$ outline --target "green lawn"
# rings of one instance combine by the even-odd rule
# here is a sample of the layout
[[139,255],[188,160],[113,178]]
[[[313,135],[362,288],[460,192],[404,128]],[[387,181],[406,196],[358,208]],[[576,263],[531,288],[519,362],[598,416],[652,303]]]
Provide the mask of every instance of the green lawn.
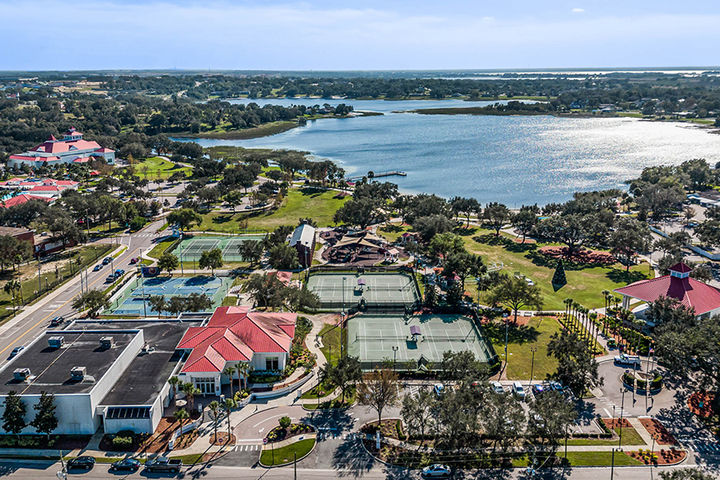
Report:
[[[503,271],[510,274],[518,272],[533,280],[540,290],[544,299],[543,310],[564,310],[563,299],[570,298],[589,308],[604,307],[604,300],[601,294],[603,290],[611,291],[635,281],[647,278],[650,267],[645,263],[633,267],[627,273],[622,265],[618,264],[608,267],[575,268],[569,265],[565,265],[567,284],[555,292],[551,284],[556,262],[552,262],[546,267],[542,258],[535,250],[545,244],[514,244],[508,237],[501,235],[500,239],[496,239],[493,233],[487,230],[472,229],[463,236],[467,250],[481,255],[486,264],[503,263]],[[466,289],[475,297],[476,289],[473,281],[466,282]],[[486,299],[486,294],[481,294],[481,301]]]
[[[529,380],[531,375],[532,359],[531,347],[536,347],[534,362],[533,375],[536,381],[544,380],[548,374],[553,373],[557,366],[557,362],[554,358],[547,355],[547,345],[552,334],[561,331],[561,326],[554,317],[532,317],[526,326],[515,326],[510,321],[508,331],[508,352],[509,360],[506,375],[508,379],[518,379]],[[491,340],[497,354],[504,360],[505,325],[500,319],[484,327],[484,331]]]
[[331,364],[337,364],[337,362],[340,357],[340,329],[332,325],[325,325],[319,334],[322,338],[323,346],[321,351]]
[[311,451],[315,443],[315,438],[305,439],[280,448],[263,450],[260,457],[260,464],[267,466],[280,465],[292,462],[295,458],[300,459]]
[[[622,446],[631,446],[644,445],[645,443],[637,431],[632,427],[624,427],[622,430]],[[568,445],[618,445],[618,439],[596,439],[579,438],[575,439],[568,439]],[[620,429],[615,427],[614,431],[619,434]]]
[[311,218],[321,227],[333,225],[334,212],[342,206],[346,199],[338,196],[338,192],[309,188],[291,189],[279,208],[270,212],[251,215],[240,213],[233,214],[211,213],[203,215],[203,220],[200,226],[194,229],[200,231],[214,231],[228,233],[234,233],[245,229],[271,231],[282,225],[297,225],[300,218]]
[[169,178],[173,173],[180,172],[189,177],[192,173],[192,168],[177,165],[170,161],[160,157],[151,157],[134,165],[136,174],[149,180],[163,180]]
[[159,259],[165,251],[173,245],[180,241],[178,239],[171,239],[169,240],[165,240],[156,244],[148,253],[148,256],[153,257],[151,258]]
[[[568,452],[567,458],[570,464],[574,466],[610,466],[612,462],[612,452]],[[617,466],[623,466],[642,465],[641,462],[621,452],[615,452],[614,463]],[[557,453],[558,457],[563,457],[565,453]]]

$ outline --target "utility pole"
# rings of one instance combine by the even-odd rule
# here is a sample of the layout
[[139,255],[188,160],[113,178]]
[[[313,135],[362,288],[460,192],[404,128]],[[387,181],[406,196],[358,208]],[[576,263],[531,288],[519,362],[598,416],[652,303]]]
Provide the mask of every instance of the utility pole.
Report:
[[393,372],[397,371],[396,370],[396,355],[399,348],[396,344],[391,347],[393,351]]
[[38,295],[40,295],[42,290],[41,279],[41,265],[39,257],[38,260]]
[[297,480],[297,454],[298,453],[294,452],[294,460],[293,464],[294,470],[294,480]]
[[615,452],[615,448],[612,449],[611,466],[611,472],[610,479],[613,480],[614,476],[614,462]]
[[618,426],[619,430],[619,440],[618,447],[620,450],[622,446],[621,441],[622,443],[622,432],[623,430],[622,425],[623,419],[624,399],[624,395],[626,391],[626,390],[623,385],[621,388],[622,396],[620,415],[620,421]]

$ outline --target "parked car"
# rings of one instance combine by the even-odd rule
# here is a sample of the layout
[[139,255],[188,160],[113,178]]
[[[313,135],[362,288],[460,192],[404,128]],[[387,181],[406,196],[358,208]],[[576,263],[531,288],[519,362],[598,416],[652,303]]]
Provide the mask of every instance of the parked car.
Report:
[[556,381],[550,381],[549,384],[550,388],[555,391],[562,393],[564,393],[564,389],[565,390],[563,386],[560,382]]
[[116,278],[114,274],[110,274],[112,275],[107,276],[105,280],[105,283],[113,283],[116,279]]
[[629,355],[622,353],[619,355],[614,357],[614,362],[619,365],[623,365],[637,367],[641,366],[641,361],[639,356],[635,355]]
[[532,387],[532,392],[535,397],[542,395],[546,390],[545,386],[541,384],[534,384]]
[[179,473],[182,466],[182,460],[178,459],[170,459],[166,457],[160,456],[145,462],[145,469],[149,472],[166,472]]
[[125,273],[125,270],[123,269],[117,269],[116,271],[115,269],[114,276],[117,278],[121,276]]
[[11,352],[9,358],[11,359],[18,355],[25,347],[21,345],[14,348]]
[[140,467],[140,462],[133,458],[126,458],[112,463],[110,467],[110,471],[128,471],[133,472],[137,471]]
[[64,317],[60,316],[53,318],[50,323],[50,326],[54,326],[53,327],[61,325],[64,321],[65,320]]
[[501,394],[505,393],[505,391],[501,383],[497,381],[492,381],[490,382],[492,390],[496,393]]
[[533,286],[535,285],[533,280],[529,278],[525,277],[525,280],[528,286]]
[[81,456],[72,459],[67,462],[67,468],[68,470],[77,468],[82,469],[89,470],[93,468],[95,464],[95,459],[90,456]]
[[103,266],[102,262],[101,264],[97,264],[93,269],[94,272],[100,271],[103,267]]
[[108,256],[103,259],[102,264],[105,265],[109,264],[113,259],[113,258]]
[[526,393],[523,387],[520,382],[517,381],[512,383],[512,391],[514,396],[518,399],[522,401],[524,401],[526,397]]
[[443,394],[445,391],[445,387],[442,383],[438,383],[433,386],[434,393],[439,396]]
[[130,264],[132,265],[138,263],[139,259],[137,257],[133,257],[132,259],[131,257]]
[[452,472],[448,466],[440,464],[434,464],[424,468],[422,471],[422,476],[430,478],[449,478],[452,474]]

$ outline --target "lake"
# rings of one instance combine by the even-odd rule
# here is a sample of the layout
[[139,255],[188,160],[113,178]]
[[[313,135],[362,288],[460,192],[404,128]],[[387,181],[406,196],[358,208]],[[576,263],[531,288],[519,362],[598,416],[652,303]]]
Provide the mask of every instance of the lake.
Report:
[[[720,161],[720,137],[688,124],[651,122],[627,118],[562,118],[550,116],[505,116],[427,115],[393,112],[422,108],[482,105],[495,102],[466,102],[461,100],[419,101],[279,99],[254,101],[259,104],[351,104],[358,110],[379,111],[385,115],[343,119],[322,119],[277,135],[247,140],[196,139],[203,146],[223,145],[301,150],[336,161],[351,175],[362,175],[369,171],[400,170],[407,172],[407,177],[389,177],[402,191],[435,193],[448,198],[457,195],[477,198],[481,202],[500,201],[514,208],[524,204],[558,202],[571,198],[573,192],[623,187],[626,180],[636,177],[644,166],[679,163],[694,158],[706,158],[711,164]],[[232,103],[250,103],[245,100]]]

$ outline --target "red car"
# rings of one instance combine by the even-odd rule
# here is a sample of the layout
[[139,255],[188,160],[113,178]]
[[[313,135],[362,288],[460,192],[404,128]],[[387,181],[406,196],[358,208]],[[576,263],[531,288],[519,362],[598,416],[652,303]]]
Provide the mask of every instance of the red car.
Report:
[[131,264],[135,264],[140,260],[137,257],[133,257],[132,259],[131,257],[130,264],[133,265]]

